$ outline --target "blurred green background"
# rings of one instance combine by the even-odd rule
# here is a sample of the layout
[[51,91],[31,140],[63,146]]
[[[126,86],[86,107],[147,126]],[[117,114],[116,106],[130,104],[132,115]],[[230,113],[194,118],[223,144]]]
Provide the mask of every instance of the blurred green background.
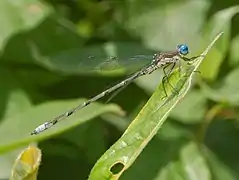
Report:
[[[145,180],[179,179],[202,180],[230,180],[239,179],[239,126],[238,122],[239,114],[239,15],[239,5],[238,0],[173,0],[169,1],[163,0],[50,0],[41,1],[30,0],[0,0],[0,7],[0,119],[0,179],[8,179],[10,174],[13,163],[20,151],[33,141],[39,141],[38,145],[43,154],[38,179],[86,179],[97,160],[121,135],[149,98],[160,81],[161,72],[156,72],[149,76],[143,77],[128,86],[107,103],[107,98],[102,99],[100,103],[93,104],[84,110],[71,121],[57,125],[50,133],[40,136],[30,137],[30,133],[36,126],[83,101],[83,98],[90,98],[139,68],[145,62],[127,61],[126,57],[132,56],[136,54],[149,54],[159,51],[174,50],[177,44],[186,43],[190,46],[190,56],[200,53],[209,43],[216,34],[221,31],[225,32],[222,38],[204,61],[200,69],[201,73],[195,75],[193,86],[190,91],[172,112],[160,131],[145,149],[130,169],[124,173],[121,179],[126,180],[138,179]],[[108,62],[106,56],[117,55],[122,57],[122,61],[115,63]],[[89,60],[89,56],[96,57]]]

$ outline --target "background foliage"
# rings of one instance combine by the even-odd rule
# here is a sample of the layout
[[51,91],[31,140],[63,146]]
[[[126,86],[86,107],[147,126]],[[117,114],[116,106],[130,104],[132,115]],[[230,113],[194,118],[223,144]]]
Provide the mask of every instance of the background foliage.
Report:
[[51,0],[45,1],[23,0],[16,1],[2,0],[0,4],[0,75],[0,114],[1,118],[0,131],[0,178],[5,180],[9,177],[14,161],[21,150],[34,140],[40,141],[38,145],[42,152],[42,160],[37,179],[87,179],[91,169],[101,155],[117,140],[151,95],[155,87],[160,81],[161,72],[156,72],[149,76],[141,78],[126,88],[108,103],[104,103],[107,98],[83,110],[80,116],[73,117],[67,124],[62,123],[48,134],[35,138],[28,135],[39,124],[84,100],[80,98],[89,98],[115,83],[140,66],[139,62],[129,63],[124,61],[112,71],[107,70],[112,68],[104,64],[104,58],[98,58],[97,63],[86,61],[88,56],[106,57],[112,54],[112,50],[116,49],[118,54],[124,57],[136,54],[148,54],[154,51],[172,50],[177,44],[184,42],[190,45],[190,55],[194,55],[200,52],[219,31],[223,30],[225,33],[222,40],[208,56],[200,68],[201,74],[196,76],[193,88],[173,111],[161,130],[153,139],[130,169],[124,173],[121,179],[213,179],[224,180],[239,179],[239,165],[237,155],[239,149],[238,142],[239,138],[238,121],[239,88],[238,84],[239,68],[239,22],[237,0],[224,1],[194,0],[174,1],[153,0],[149,1],[139,0],[108,1],[104,0]]

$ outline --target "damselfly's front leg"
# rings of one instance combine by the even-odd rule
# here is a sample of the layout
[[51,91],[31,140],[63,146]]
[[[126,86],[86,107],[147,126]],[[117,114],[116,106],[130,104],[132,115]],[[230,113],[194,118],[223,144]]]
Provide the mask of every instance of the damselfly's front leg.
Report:
[[203,55],[199,55],[197,56],[196,56],[189,58],[181,56],[181,57],[184,61],[188,61],[188,63],[186,64],[191,65],[191,62],[196,59],[200,57],[206,57]]

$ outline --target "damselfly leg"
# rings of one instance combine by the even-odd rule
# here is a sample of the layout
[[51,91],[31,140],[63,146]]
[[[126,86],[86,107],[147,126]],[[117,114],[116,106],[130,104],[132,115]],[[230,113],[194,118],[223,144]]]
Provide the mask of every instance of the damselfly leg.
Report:
[[[177,62],[165,65],[162,69],[163,69],[164,76],[163,76],[162,80],[162,84],[165,95],[162,99],[166,98],[167,97],[168,97],[167,91],[166,90],[165,83],[166,81],[169,85],[177,95],[179,94],[178,90],[170,83],[169,78],[172,73],[173,69],[174,70],[176,63],[178,63],[179,73],[181,73],[181,66],[180,61]],[[191,65],[191,62],[196,59],[200,57],[205,57],[202,55],[198,55],[200,56],[196,56],[189,58],[182,56],[180,56],[183,60],[188,62],[187,65]],[[171,66],[168,72],[165,70],[170,66]],[[194,71],[197,73],[202,73],[199,71]]]
[[[165,85],[165,83],[166,81],[173,90],[175,92],[178,94],[179,94],[179,93],[170,82],[169,79],[170,75],[171,75],[173,70],[174,70],[176,63],[173,63],[172,65],[170,64],[164,67],[163,66],[163,71],[164,75],[162,79],[162,84],[165,95],[162,99],[166,98],[167,97],[168,97],[167,91]],[[171,66],[168,72],[166,72],[166,70],[170,65],[171,65]]]
[[184,61],[188,61],[188,63],[186,64],[190,65],[194,62],[192,61],[200,57],[204,57],[204,55],[199,55],[197,56],[196,56],[189,58],[182,56],[181,57]]

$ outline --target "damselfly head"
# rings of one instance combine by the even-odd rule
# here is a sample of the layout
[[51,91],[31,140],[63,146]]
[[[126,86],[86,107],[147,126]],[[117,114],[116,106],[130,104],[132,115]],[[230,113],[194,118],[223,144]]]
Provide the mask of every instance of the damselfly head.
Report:
[[177,51],[182,55],[187,55],[189,53],[189,49],[187,45],[185,44],[181,44],[177,46]]

